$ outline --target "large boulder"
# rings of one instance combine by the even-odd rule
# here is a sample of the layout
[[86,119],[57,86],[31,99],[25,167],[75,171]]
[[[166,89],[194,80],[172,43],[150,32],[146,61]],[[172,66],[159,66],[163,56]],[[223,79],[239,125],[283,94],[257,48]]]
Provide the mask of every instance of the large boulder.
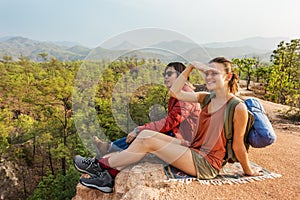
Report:
[[[97,190],[88,188],[78,183],[77,188],[76,196],[71,200],[83,200],[87,199],[92,200],[107,200],[116,199],[114,200],[125,199],[127,200],[132,199],[158,199],[160,195],[164,190],[165,180],[167,180],[167,176],[166,176],[163,168],[164,164],[163,162],[150,156],[147,158],[143,159],[143,161],[133,165],[131,165],[124,169],[116,176],[114,189],[113,193],[107,194],[101,192]],[[87,174],[82,176],[88,176]]]

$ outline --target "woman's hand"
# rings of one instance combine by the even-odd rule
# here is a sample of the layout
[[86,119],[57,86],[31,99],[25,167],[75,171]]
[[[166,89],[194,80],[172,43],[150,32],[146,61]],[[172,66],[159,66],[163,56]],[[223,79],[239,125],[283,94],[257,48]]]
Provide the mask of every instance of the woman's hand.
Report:
[[252,167],[249,172],[245,172],[245,175],[248,176],[262,176],[263,175],[263,171],[261,167]]
[[131,144],[129,143],[133,142],[133,140],[137,137],[137,133],[135,131],[131,131],[133,132],[128,133],[126,140],[126,143]]
[[190,63],[190,67],[197,69],[202,72],[204,72],[211,69],[211,68],[200,62],[196,61],[193,61]]

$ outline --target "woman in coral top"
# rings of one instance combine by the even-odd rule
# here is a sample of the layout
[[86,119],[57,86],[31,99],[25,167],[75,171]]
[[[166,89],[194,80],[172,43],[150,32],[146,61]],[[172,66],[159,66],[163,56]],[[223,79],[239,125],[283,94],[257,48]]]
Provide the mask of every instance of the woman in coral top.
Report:
[[[97,189],[103,192],[112,192],[114,182],[114,178],[123,168],[140,160],[148,153],[154,154],[166,162],[192,176],[195,176],[200,179],[211,179],[218,175],[226,152],[225,148],[226,140],[224,133],[224,113],[226,105],[238,90],[237,77],[232,71],[232,62],[223,57],[217,57],[209,62],[209,66],[205,66],[197,63],[193,63],[182,72],[176,80],[170,89],[171,95],[178,99],[183,101],[203,103],[204,98],[210,93],[206,92],[188,92],[182,90],[187,78],[193,69],[197,69],[205,74],[205,80],[207,89],[215,93],[215,97],[201,110],[199,121],[199,127],[196,135],[193,141],[189,147],[181,144],[180,140],[173,138],[161,133],[149,130],[144,130],[139,133],[128,149],[106,158],[99,159],[92,163],[84,162],[75,157],[75,161],[80,169],[85,169],[87,173],[93,174],[91,178],[81,178],[80,181],[85,186]],[[246,175],[260,175],[259,171],[252,169],[250,166],[247,152],[244,145],[244,135],[248,118],[247,109],[244,104],[240,103],[235,108],[233,120],[234,133],[233,144],[233,149],[237,158],[241,164]]]

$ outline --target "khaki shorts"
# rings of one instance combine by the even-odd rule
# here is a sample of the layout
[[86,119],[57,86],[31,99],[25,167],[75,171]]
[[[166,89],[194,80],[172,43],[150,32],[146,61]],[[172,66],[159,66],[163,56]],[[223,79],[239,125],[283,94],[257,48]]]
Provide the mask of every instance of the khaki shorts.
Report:
[[197,173],[197,178],[202,179],[210,179],[215,178],[218,174],[218,170],[213,167],[203,156],[196,152],[192,149],[191,150],[194,163]]

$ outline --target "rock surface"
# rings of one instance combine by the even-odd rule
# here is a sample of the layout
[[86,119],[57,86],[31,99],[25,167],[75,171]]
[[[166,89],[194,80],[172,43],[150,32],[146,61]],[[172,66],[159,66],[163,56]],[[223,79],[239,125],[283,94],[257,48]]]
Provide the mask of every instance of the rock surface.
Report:
[[[163,188],[167,179],[163,167],[163,163],[156,163],[145,161],[134,165],[132,165],[121,171],[116,177],[115,182],[114,192],[109,194],[105,194],[100,191],[88,188],[80,184],[77,185],[77,191],[76,196],[71,200],[82,200],[86,199],[93,200],[97,200],[126,199],[158,199],[161,192],[165,192]],[[87,174],[82,176],[88,176]]]
[[[3,200],[1,199],[13,198],[14,196],[14,191],[13,191],[9,188],[12,187],[18,187],[19,183],[19,180],[17,176],[16,166],[11,162],[10,161],[6,161],[4,166],[4,161],[2,162],[1,160],[0,165],[0,175],[1,179],[0,184],[0,192],[1,190],[0,199]],[[6,187],[9,185],[10,187]]]

